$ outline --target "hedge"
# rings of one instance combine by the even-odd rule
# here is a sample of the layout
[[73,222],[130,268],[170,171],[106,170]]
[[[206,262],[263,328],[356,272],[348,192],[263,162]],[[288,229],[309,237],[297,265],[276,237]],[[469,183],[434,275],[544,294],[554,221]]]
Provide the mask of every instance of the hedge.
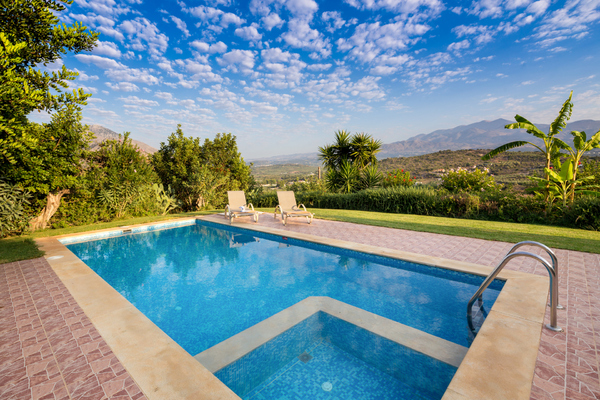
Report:
[[[431,188],[417,187],[397,187],[366,190],[348,194],[313,192],[296,193],[297,202],[314,208],[356,210],[421,215],[476,219],[523,223],[548,224],[592,230],[600,230],[600,198],[588,197],[579,198],[565,210],[555,206],[547,216],[543,200],[533,196],[516,194],[508,191],[478,194],[466,193],[453,194]],[[275,208],[277,204],[277,196],[275,192],[266,192],[255,196],[251,201],[255,207]]]

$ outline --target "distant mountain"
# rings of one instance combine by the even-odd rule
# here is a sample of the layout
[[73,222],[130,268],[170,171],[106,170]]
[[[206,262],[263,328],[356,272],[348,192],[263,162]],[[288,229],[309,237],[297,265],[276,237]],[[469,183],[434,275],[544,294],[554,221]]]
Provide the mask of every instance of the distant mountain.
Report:
[[[100,147],[100,143],[106,140],[116,140],[119,138],[119,134],[111,130],[100,125],[90,125],[89,130],[95,134],[95,138],[90,146],[91,150],[96,150]],[[151,154],[156,153],[157,149],[142,142],[136,140],[132,140],[132,143],[138,146],[143,152],[147,154]]]
[[[505,119],[499,119],[492,121],[483,121],[467,125],[459,126],[451,129],[437,130],[428,134],[421,134],[410,138],[406,140],[383,145],[382,150],[378,155],[379,159],[394,157],[403,157],[427,154],[443,150],[484,149],[492,149],[509,142],[520,140],[531,141],[535,142],[535,137],[522,129],[505,129],[504,126],[513,122]],[[570,131],[584,131],[590,136],[600,130],[600,121],[588,120],[568,122],[567,129],[557,136],[570,145],[572,142]],[[535,124],[542,132],[548,132],[549,124]]]
[[270,157],[251,160],[245,160],[248,162],[252,162],[256,166],[264,166],[282,164],[295,164],[317,166],[322,165],[318,157],[318,153],[314,153],[306,153],[277,156]]
[[[493,121],[482,121],[468,125],[462,125],[451,129],[437,130],[428,134],[421,134],[405,140],[382,145],[382,149],[378,155],[378,159],[414,156],[433,153],[444,150],[492,149],[509,142],[520,140],[536,142],[534,136],[521,129],[505,129],[504,126],[513,122],[505,119],[498,119]],[[317,153],[304,153],[249,160],[257,166],[276,164],[287,164],[320,165]],[[571,145],[572,141],[571,131],[585,131],[589,137],[600,129],[600,121],[590,120],[582,120],[568,123],[567,129],[557,136]],[[542,132],[548,132],[549,124],[535,124]],[[524,147],[520,150],[531,151],[532,147]],[[592,153],[597,155],[600,151],[596,149]]]

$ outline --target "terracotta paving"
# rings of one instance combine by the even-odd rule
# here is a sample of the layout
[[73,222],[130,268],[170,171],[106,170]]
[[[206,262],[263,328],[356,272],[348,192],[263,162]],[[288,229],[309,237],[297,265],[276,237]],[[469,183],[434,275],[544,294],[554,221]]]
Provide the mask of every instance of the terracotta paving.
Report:
[[107,399],[146,399],[143,394],[43,257],[31,260],[0,265],[0,400],[51,399],[94,400]]
[[[44,259],[44,258],[0,265],[0,399],[146,399],[142,393]],[[559,274],[560,302],[567,309],[559,310],[558,323],[566,332],[556,333],[543,329],[531,397],[536,400],[555,399],[600,399],[599,357],[600,333],[600,255],[564,250],[555,250],[560,266]],[[286,228],[269,213],[260,217],[260,225],[309,234],[484,265],[495,266],[513,245],[506,243],[329,221],[316,220],[309,226],[304,219],[289,220]],[[506,268],[546,276],[545,268],[528,258],[516,258]],[[542,250],[535,248],[522,248],[543,256]],[[247,222],[236,221],[241,227]]]

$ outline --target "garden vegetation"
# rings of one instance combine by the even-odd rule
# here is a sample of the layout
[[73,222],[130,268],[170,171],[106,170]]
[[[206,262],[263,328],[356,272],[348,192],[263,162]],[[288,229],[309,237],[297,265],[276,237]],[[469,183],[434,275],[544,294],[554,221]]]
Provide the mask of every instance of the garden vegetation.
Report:
[[[116,140],[106,140],[96,152],[89,149],[93,135],[81,121],[81,111],[90,95],[81,90],[69,90],[69,83],[79,75],[62,64],[60,71],[50,72],[43,67],[58,60],[68,52],[76,53],[93,50],[99,35],[77,22],[70,26],[61,23],[57,15],[72,2],[65,0],[13,0],[0,6],[0,190],[0,237],[51,227],[57,228],[134,217],[161,215],[177,210],[190,211],[224,207],[227,190],[247,190],[253,182],[250,171],[238,150],[235,135],[218,133],[213,140],[207,139],[201,144],[198,138],[185,137],[180,126],[153,156],[149,157],[133,144],[127,132]],[[27,117],[36,110],[51,114],[51,122],[42,124],[31,122]]]
[[[96,152],[89,149],[93,135],[81,121],[81,111],[90,95],[81,90],[69,90],[69,83],[79,75],[63,66],[59,71],[47,71],[44,66],[59,60],[63,54],[91,51],[100,35],[77,22],[70,26],[62,24],[57,16],[71,2],[66,0],[13,0],[0,7],[0,226],[0,238],[50,227],[58,228],[119,220],[123,218],[161,216],[171,213],[224,208],[227,190],[244,190],[254,206],[275,208],[276,193],[257,186],[237,147],[236,137],[228,133],[217,134],[212,140],[187,137],[179,125],[155,154],[149,156],[133,145],[128,133],[102,143]],[[600,133],[572,132],[572,146],[556,137],[566,126],[573,109],[572,92],[546,134],[524,117],[517,115],[507,129],[525,129],[535,137],[533,142],[522,141],[505,144],[483,156],[485,161],[522,145],[533,145],[540,153],[540,176],[531,176],[529,187],[524,192],[496,182],[488,169],[467,167],[440,171],[438,184],[423,185],[408,167],[388,162],[384,170],[376,158],[382,143],[365,133],[336,132],[333,143],[319,148],[319,155],[324,167],[324,179],[294,184],[285,188],[297,192],[297,201],[314,208],[356,210],[542,224],[551,224],[595,230],[600,230],[600,162],[586,159],[585,153],[600,146]],[[27,117],[36,110],[51,114],[50,123],[32,123]]]

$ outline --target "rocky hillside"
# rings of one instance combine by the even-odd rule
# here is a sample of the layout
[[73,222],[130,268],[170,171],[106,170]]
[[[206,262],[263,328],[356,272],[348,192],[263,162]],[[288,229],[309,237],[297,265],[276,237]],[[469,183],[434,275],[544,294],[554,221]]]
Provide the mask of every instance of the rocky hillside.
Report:
[[[89,130],[94,133],[96,137],[90,146],[92,150],[97,150],[102,142],[106,140],[115,140],[119,138],[119,134],[111,130],[100,125],[90,125]],[[152,154],[158,150],[153,147],[148,145],[140,141],[132,140],[133,144],[137,145],[144,153],[148,154]]]
[[[378,155],[379,159],[394,157],[403,157],[427,154],[444,150],[485,149],[492,149],[509,142],[520,140],[536,142],[536,138],[522,129],[505,129],[504,126],[513,122],[505,119],[498,119],[493,121],[482,121],[468,125],[464,125],[449,129],[439,130],[426,134],[417,135],[406,140],[383,145],[382,150]],[[590,136],[600,130],[600,121],[588,120],[568,122],[566,130],[558,136],[567,143],[572,144],[571,131],[585,131]],[[535,124],[542,132],[548,132],[549,124]]]

